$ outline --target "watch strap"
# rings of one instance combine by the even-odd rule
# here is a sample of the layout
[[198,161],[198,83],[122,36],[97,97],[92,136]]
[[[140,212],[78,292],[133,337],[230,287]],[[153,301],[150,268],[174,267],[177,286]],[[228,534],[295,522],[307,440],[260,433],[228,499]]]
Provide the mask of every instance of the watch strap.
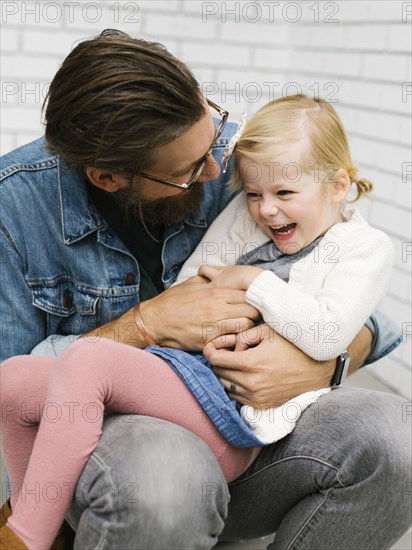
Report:
[[331,388],[334,389],[340,387],[346,378],[351,358],[348,352],[346,350],[340,354],[337,358],[335,371],[332,380]]

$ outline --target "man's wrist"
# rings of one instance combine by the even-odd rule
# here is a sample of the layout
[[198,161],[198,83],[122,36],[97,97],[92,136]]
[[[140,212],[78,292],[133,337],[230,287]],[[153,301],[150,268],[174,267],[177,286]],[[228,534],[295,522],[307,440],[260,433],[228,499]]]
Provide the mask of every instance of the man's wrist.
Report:
[[371,334],[372,338],[371,343],[371,353],[372,353],[377,341],[378,335],[378,328],[376,322],[376,321],[373,316],[370,316],[364,324],[364,326],[368,329]]
[[136,324],[134,314],[134,308],[131,308],[124,313],[118,318],[108,322],[80,336],[86,338],[90,341],[97,341],[101,338],[105,338],[117,342],[135,347],[143,350],[148,345],[139,330]]
[[148,345],[158,345],[155,341],[150,335],[147,330],[146,326],[143,320],[140,309],[140,303],[137,303],[134,307],[134,311],[135,321],[139,331],[142,336]]
[[370,330],[364,325],[360,331],[348,347],[347,351],[348,351],[351,357],[351,362],[349,368],[348,374],[352,374],[354,372],[363,365],[369,354],[370,354],[372,341],[373,336]]

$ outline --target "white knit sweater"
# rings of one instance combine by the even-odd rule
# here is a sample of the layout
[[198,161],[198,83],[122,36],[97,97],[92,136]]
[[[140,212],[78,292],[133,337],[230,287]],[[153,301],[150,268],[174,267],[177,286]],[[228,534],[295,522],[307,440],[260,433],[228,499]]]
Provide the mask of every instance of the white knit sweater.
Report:
[[[325,360],[337,357],[354,338],[381,298],[392,266],[393,248],[391,241],[387,235],[367,224],[358,211],[353,210],[343,213],[347,221],[334,225],[311,252],[292,266],[288,284],[283,281],[273,273],[267,270],[259,274],[247,290],[246,301],[260,311],[265,322],[308,355],[317,360]],[[176,283],[195,275],[202,264],[218,266],[233,265],[242,254],[268,241],[267,237],[248,214],[245,193],[239,193],[215,220],[193,253],[183,266]]]

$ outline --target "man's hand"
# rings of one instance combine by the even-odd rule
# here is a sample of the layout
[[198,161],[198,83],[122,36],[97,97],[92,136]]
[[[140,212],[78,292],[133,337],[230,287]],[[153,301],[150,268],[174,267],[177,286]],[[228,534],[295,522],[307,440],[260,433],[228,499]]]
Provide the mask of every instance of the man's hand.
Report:
[[[240,334],[218,337],[206,345],[203,351],[231,397],[243,404],[249,404],[259,408],[266,408],[280,405],[302,393],[329,386],[335,370],[336,360],[317,362],[309,357],[266,325],[259,325]],[[371,342],[371,333],[364,326],[349,348],[352,357],[351,364],[351,372],[359,368],[369,353]],[[236,394],[230,393],[231,382],[236,385]]]
[[257,267],[251,266],[236,265],[234,266],[216,266],[202,265],[198,271],[199,275],[205,277],[211,281],[212,286],[223,288],[229,288],[242,290],[246,291],[254,280],[263,270]]
[[[231,333],[237,333],[253,326],[255,320],[260,317],[260,313],[254,308],[245,302],[245,292],[240,290],[214,288],[204,277],[196,276],[163,292],[157,296],[140,304],[140,313],[148,333],[159,345],[194,351],[201,351],[207,342],[219,336]],[[106,338],[140,348],[145,348],[147,344],[139,331],[135,322],[134,312],[132,308],[116,319],[89,332],[82,337],[90,338]]]
[[260,318],[260,313],[254,308],[246,303],[244,291],[225,288],[215,288],[203,277],[197,276],[171,288],[151,299],[141,303],[140,309],[143,320],[149,334],[159,345],[188,350],[201,351],[207,342],[219,336],[231,333],[238,333],[254,325],[253,320]]

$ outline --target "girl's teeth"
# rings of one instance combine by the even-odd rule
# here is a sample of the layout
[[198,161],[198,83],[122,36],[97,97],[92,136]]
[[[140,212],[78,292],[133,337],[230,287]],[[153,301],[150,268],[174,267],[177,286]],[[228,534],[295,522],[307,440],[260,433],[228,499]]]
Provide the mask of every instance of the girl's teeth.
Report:
[[[287,235],[294,231],[295,225],[296,224],[286,224],[279,226],[275,227],[271,226],[271,229],[276,232],[282,235]],[[287,227],[291,226],[290,229],[283,231],[280,230]]]

